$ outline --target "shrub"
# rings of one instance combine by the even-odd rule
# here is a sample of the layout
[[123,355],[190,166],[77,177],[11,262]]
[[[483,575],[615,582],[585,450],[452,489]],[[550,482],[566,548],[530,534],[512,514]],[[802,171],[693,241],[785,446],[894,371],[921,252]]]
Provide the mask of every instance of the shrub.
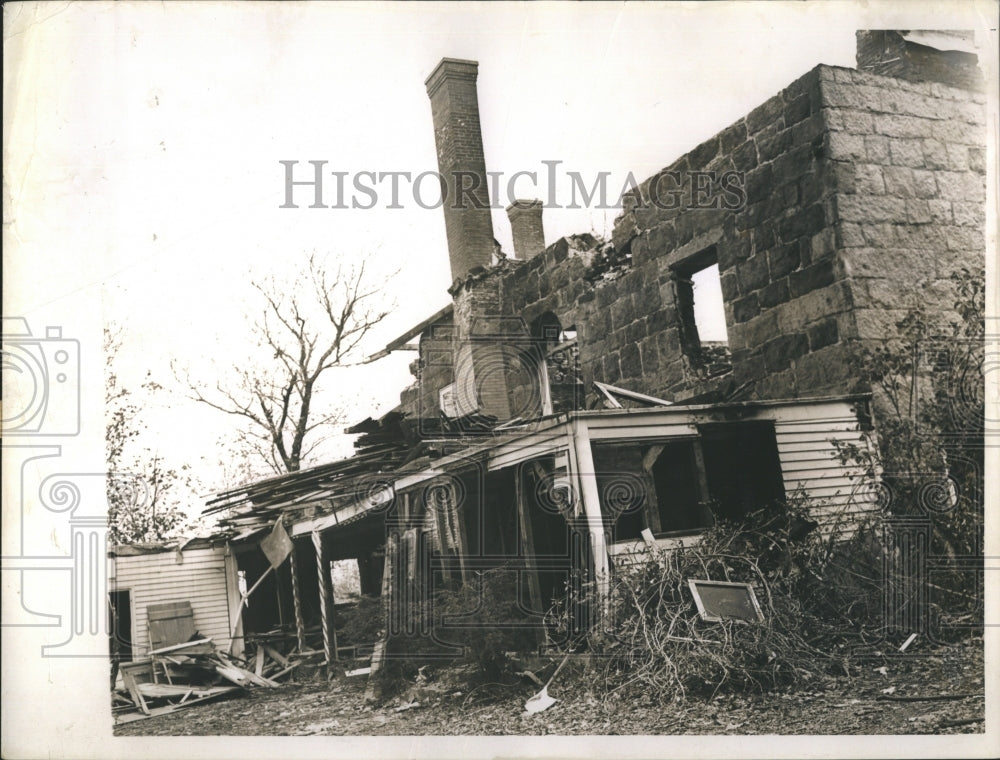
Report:
[[[662,702],[682,699],[689,694],[713,694],[721,690],[760,691],[800,683],[830,672],[848,673],[850,665],[846,643],[859,643],[859,635],[879,635],[881,547],[869,531],[856,531],[851,538],[842,541],[836,531],[822,533],[808,517],[803,504],[795,501],[754,512],[739,524],[721,523],[702,535],[697,545],[667,552],[656,548],[614,570],[605,624],[583,635],[606,692],[635,688]],[[736,621],[704,622],[698,615],[687,583],[689,578],[749,583],[755,590],[763,612],[763,622]],[[580,600],[568,600],[552,612],[556,626]]]
[[506,663],[506,651],[524,651],[535,646],[535,628],[519,602],[517,571],[502,567],[477,573],[476,580],[454,588],[438,590],[432,599],[434,635],[437,641],[460,644],[464,649],[462,659],[475,665],[479,679],[494,682],[502,676]]

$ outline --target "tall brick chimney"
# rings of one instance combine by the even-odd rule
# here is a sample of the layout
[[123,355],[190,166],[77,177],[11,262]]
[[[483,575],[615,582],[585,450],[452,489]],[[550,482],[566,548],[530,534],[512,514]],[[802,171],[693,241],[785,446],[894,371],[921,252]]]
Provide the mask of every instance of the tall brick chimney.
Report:
[[476,86],[478,62],[443,58],[425,82],[431,105],[439,169],[447,196],[443,205],[453,281],[464,277],[473,268],[490,266],[494,249],[494,240]]
[[984,89],[984,76],[979,67],[973,31],[858,30],[856,34],[857,46],[856,58],[858,70],[918,82],[936,82],[959,88],[979,90]]
[[517,259],[528,260],[545,249],[545,244],[542,215],[544,206],[540,200],[515,200],[506,210],[511,225],[515,255]]

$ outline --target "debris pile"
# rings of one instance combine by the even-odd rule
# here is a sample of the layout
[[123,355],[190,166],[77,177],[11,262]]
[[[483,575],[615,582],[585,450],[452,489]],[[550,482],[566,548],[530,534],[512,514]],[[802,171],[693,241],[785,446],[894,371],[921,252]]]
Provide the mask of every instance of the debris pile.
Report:
[[124,723],[150,716],[164,714],[215,698],[242,693],[251,688],[276,688],[302,664],[324,653],[320,651],[295,652],[285,656],[275,647],[261,642],[247,659],[217,649],[209,638],[198,638],[151,651],[149,659],[134,663],[122,663],[120,667],[120,686],[114,689],[112,707],[116,723]]

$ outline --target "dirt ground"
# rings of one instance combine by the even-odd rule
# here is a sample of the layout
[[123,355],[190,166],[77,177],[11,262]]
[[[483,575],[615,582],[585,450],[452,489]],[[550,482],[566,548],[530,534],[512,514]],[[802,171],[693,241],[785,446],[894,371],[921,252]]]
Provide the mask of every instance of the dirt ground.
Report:
[[[861,673],[853,677],[831,677],[797,690],[755,695],[720,695],[708,700],[693,699],[666,707],[636,698],[597,699],[589,692],[586,679],[571,666],[564,669],[548,692],[559,701],[543,712],[527,714],[524,701],[540,689],[529,681],[502,686],[493,683],[470,689],[454,682],[455,671],[428,672],[427,684],[411,686],[382,706],[364,705],[365,678],[341,678],[328,682],[291,683],[276,689],[254,689],[238,696],[116,726],[115,736],[495,735],[526,735],[817,734],[826,735],[982,733],[985,726],[983,643],[981,637],[934,649],[917,647],[910,657],[897,656],[866,663]],[[545,679],[551,667],[539,673]]]

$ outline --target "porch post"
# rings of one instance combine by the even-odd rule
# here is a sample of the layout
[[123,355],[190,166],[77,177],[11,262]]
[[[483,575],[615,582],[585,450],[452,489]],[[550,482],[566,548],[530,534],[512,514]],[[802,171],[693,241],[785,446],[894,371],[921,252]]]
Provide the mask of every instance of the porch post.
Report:
[[330,597],[330,587],[329,566],[325,560],[321,532],[313,531],[311,535],[316,554],[317,566],[317,576],[320,600],[321,625],[323,637],[324,651],[328,677],[332,671],[332,664],[336,657],[336,644],[335,631],[333,625],[333,612]]
[[306,649],[305,642],[304,623],[303,619],[299,576],[297,568],[297,552],[294,540],[292,541],[292,552],[290,558],[290,565],[297,641],[297,648],[300,653]]
[[573,423],[572,437],[582,502],[590,536],[591,550],[595,568],[595,578],[601,616],[602,620],[606,617],[610,584],[607,542],[602,514],[599,490],[597,486],[595,468],[586,424],[577,419]]

